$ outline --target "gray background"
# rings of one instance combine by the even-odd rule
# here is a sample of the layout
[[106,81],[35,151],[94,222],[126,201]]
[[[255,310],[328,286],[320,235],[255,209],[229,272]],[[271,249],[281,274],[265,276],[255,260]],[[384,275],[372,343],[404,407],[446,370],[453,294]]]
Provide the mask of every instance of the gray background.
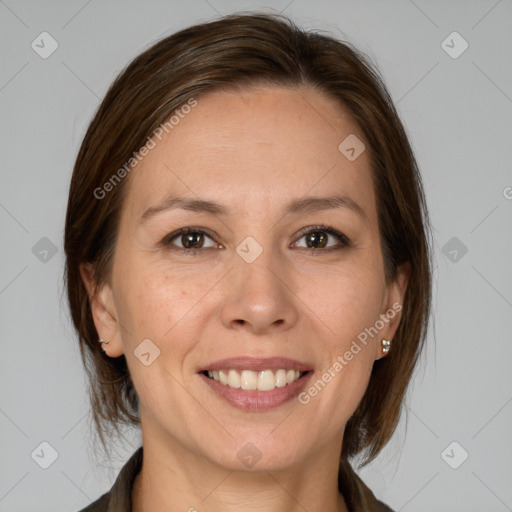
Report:
[[[352,42],[374,60],[382,73],[408,131],[421,168],[435,232],[435,268],[434,316],[426,351],[411,386],[406,405],[408,420],[402,419],[396,435],[374,463],[359,473],[378,497],[398,511],[512,511],[512,373],[510,369],[512,350],[512,243],[511,234],[512,202],[512,1],[322,1],[288,0],[263,3],[231,0],[157,1],[71,1],[51,2],[0,0],[0,107],[1,125],[0,218],[1,232],[0,301],[2,342],[0,416],[2,439],[0,511],[77,511],[109,489],[119,470],[141,440],[138,433],[129,430],[113,461],[96,461],[89,444],[91,428],[85,376],[68,314],[62,286],[63,257],[62,240],[67,194],[73,163],[88,122],[114,77],[134,57],[158,39],[191,24],[239,10],[254,9],[282,11],[303,26],[327,30]],[[56,51],[45,60],[30,46],[45,30],[59,43]],[[460,52],[463,40],[447,36],[456,30],[470,46],[455,59],[445,51]],[[39,465],[50,462],[51,449],[41,442],[49,443],[58,456],[46,470]]]

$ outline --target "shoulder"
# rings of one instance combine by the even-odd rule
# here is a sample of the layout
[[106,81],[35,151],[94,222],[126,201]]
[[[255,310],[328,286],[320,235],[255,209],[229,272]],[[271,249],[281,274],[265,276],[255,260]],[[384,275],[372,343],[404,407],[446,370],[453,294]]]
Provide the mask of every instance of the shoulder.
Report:
[[106,492],[108,493],[103,494],[100,498],[95,501],[79,511],[80,512],[107,512],[109,504],[110,496],[110,492]]
[[139,472],[141,468],[143,455],[143,449],[141,445],[133,454],[120,471],[110,491],[104,494],[79,512],[109,512],[131,510],[131,492],[133,483],[136,476]]
[[380,501],[377,501],[377,504],[379,508],[379,512],[394,512],[391,508],[384,503]]
[[345,457],[340,460],[338,479],[338,486],[341,493],[344,497],[348,507],[351,512],[395,512],[388,506],[377,499],[371,490],[354,470],[349,462]]

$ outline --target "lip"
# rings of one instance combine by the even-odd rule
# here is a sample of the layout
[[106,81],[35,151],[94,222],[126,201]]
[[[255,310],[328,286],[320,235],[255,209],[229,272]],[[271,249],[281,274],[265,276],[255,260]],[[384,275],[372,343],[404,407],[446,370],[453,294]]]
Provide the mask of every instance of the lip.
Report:
[[314,366],[309,363],[305,363],[292,359],[284,357],[260,358],[256,358],[244,356],[223,359],[208,364],[198,370],[198,374],[208,370],[225,370],[234,369],[240,371],[247,370],[258,371],[269,370],[276,371],[280,369],[292,369],[307,372],[311,372]]
[[[199,373],[200,378],[217,394],[233,406],[244,411],[263,412],[278,407],[295,398],[305,388],[314,372],[309,370],[305,375],[292,383],[272,390],[267,391],[249,390],[235,389],[228,386],[208,377],[203,373]],[[264,369],[269,369],[267,365]]]

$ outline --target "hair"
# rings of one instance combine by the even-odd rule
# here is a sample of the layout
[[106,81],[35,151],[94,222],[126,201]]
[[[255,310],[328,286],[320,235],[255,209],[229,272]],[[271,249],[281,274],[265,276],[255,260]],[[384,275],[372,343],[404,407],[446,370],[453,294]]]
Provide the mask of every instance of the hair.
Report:
[[398,424],[406,391],[426,337],[430,313],[432,281],[430,227],[421,178],[410,143],[382,78],[367,56],[350,44],[316,31],[305,31],[285,16],[274,14],[238,13],[187,28],[158,41],[134,59],[115,79],[93,117],[78,152],[70,184],[64,236],[65,262],[64,278],[72,320],[77,332],[81,356],[90,384],[89,390],[93,419],[104,450],[108,453],[108,441],[120,425],[140,425],[139,403],[124,355],[112,359],[102,351],[91,312],[89,296],[80,273],[80,264],[91,263],[97,288],[110,281],[120,214],[130,176],[117,182],[98,198],[98,190],[118,173],[155,132],[179,107],[206,92],[250,88],[258,85],[291,88],[310,87],[331,99],[347,111],[363,133],[372,171],[385,272],[387,284],[396,278],[398,265],[410,261],[411,270],[403,303],[402,316],[389,355],[375,362],[366,392],[346,425],[340,459],[365,453],[363,466],[372,461],[390,439]]

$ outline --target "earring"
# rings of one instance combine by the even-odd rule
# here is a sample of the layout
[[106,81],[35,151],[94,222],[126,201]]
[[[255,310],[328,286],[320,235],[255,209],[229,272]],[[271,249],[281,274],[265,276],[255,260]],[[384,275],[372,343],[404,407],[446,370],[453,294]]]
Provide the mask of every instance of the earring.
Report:
[[[101,339],[99,339],[99,343],[102,344],[109,344],[109,342],[107,341],[105,341]],[[106,351],[104,347],[103,346],[102,349],[105,353]]]
[[382,339],[381,341],[383,354],[384,353],[388,353],[390,349],[391,341],[392,340],[388,340]]

